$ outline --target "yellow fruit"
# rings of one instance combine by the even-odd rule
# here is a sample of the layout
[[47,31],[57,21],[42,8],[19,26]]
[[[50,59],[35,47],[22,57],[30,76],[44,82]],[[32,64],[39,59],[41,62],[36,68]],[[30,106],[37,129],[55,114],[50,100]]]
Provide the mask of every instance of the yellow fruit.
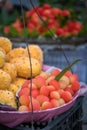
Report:
[[11,82],[11,78],[9,74],[6,72],[0,69],[0,89],[5,89],[3,90],[8,89],[9,86]]
[[0,51],[1,51],[5,54],[6,54],[5,50],[1,47],[0,46]]
[[4,65],[6,56],[5,55],[1,50],[0,52],[0,68],[4,66],[2,65]]
[[19,88],[23,85],[26,80],[27,79],[22,78],[18,78],[18,77],[11,83],[14,84]]
[[17,76],[17,71],[15,65],[10,63],[5,63],[2,69],[10,75],[13,81]]
[[17,106],[14,94],[10,91],[6,90],[0,90],[0,103],[12,106],[12,107],[17,108]]
[[12,48],[12,43],[8,38],[4,37],[0,37],[0,47],[2,47],[5,51],[7,54]]
[[[37,45],[31,44],[33,45],[29,45],[28,47],[30,52],[31,57],[38,60],[42,66],[43,62],[43,52],[39,46]],[[27,53],[28,51],[28,49],[26,48]]]
[[60,79],[59,81],[60,87],[60,88],[64,89],[68,86],[70,82],[69,83],[69,78],[68,77],[63,75]]
[[23,56],[27,56],[26,50],[24,48],[20,47],[19,48],[15,48],[10,51],[6,56],[6,61],[8,61],[8,62],[14,58]]
[[26,78],[30,78],[31,76],[31,68],[32,70],[32,77],[36,77],[35,76],[40,74],[42,68],[41,65],[38,60],[37,60],[33,58],[31,58],[32,69],[30,65],[29,58],[27,57],[19,57],[21,58],[18,57],[13,59],[12,58],[11,63],[13,63],[16,67],[18,76],[21,77]]
[[14,84],[11,83],[8,89],[10,91],[14,93],[15,96],[18,89],[18,87]]

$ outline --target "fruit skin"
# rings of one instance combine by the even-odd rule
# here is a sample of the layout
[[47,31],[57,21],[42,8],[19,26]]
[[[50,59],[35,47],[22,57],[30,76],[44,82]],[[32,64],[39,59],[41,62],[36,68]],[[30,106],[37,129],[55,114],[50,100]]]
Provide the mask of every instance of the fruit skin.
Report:
[[8,89],[10,91],[14,93],[15,96],[17,91],[18,91],[18,87],[14,84],[11,83]]
[[23,85],[26,80],[27,79],[17,77],[11,82],[14,84],[19,88]]
[[49,95],[49,88],[48,90],[47,86],[42,86],[40,89],[40,94],[47,96]]
[[[28,46],[30,53],[31,57],[38,60],[41,65],[42,68],[43,62],[43,53],[42,49],[37,45],[33,44]],[[26,51],[28,54],[27,50],[28,51],[26,47]],[[35,15],[36,15],[36,14],[35,13]]]
[[23,111],[29,111],[29,110],[28,106],[24,105],[20,105],[22,106],[19,106],[18,111],[22,112]]
[[55,107],[59,107],[59,103],[57,99],[51,99],[50,101],[52,105],[53,109]]
[[4,66],[5,60],[6,59],[6,55],[0,50],[0,68]]
[[60,100],[60,93],[59,95],[58,91],[53,91],[51,92],[50,93],[50,98],[52,99],[53,98],[58,100],[59,98]]
[[47,96],[43,95],[38,95],[36,99],[39,101],[39,102],[41,106],[44,101],[49,101],[49,98]]
[[75,92],[79,90],[80,88],[80,83],[78,81],[74,81],[71,86],[72,90]]
[[32,111],[32,107],[33,105],[33,110],[35,111],[39,111],[40,109],[40,102],[39,104],[38,100],[34,99],[32,99],[32,104],[31,106],[31,101],[29,104],[29,110]]
[[64,104],[65,104],[65,102],[63,98],[61,98],[58,100],[59,106],[60,106]]
[[60,85],[57,81],[53,79],[54,80],[50,80],[49,83],[49,85],[53,85],[57,91],[58,90],[60,89]]
[[74,91],[73,91],[72,87],[66,87],[65,90],[66,91],[70,92],[72,96],[74,95]]
[[60,87],[61,89],[65,89],[69,84],[70,82],[68,77],[64,75],[63,75],[59,81]]
[[[24,78],[31,78],[31,68],[30,64],[29,59],[28,57],[23,56],[19,58],[19,57],[14,58],[9,62],[15,65],[16,67],[18,76]],[[34,77],[40,74],[42,68],[38,60],[37,60],[33,58],[31,58],[32,68],[32,77]]]
[[69,76],[70,83],[72,84],[75,80],[78,81],[78,76],[75,74],[71,74],[73,75]]
[[72,96],[70,92],[66,91],[64,91],[61,96],[64,100],[66,103],[72,100]]
[[43,102],[41,106],[41,110],[51,109],[53,107],[50,101],[46,101],[44,102]]
[[19,98],[21,95],[28,95],[29,97],[30,93],[30,89],[27,87],[23,88],[22,87],[18,94]]
[[8,38],[4,37],[0,37],[0,47],[1,47],[5,50],[6,54],[12,49],[12,43]]
[[41,87],[46,85],[46,81],[44,77],[40,76],[36,76],[33,80],[33,82],[37,87],[39,90]]
[[15,65],[10,63],[5,62],[3,68],[2,69],[9,74],[10,74],[12,81],[16,79],[15,78],[17,77],[17,71]]
[[51,73],[52,75],[57,76],[61,71],[57,69],[54,69]]
[[24,48],[20,47],[16,48],[15,48],[9,51],[6,56],[6,61],[9,62],[11,61],[9,60],[12,60],[14,58],[23,56],[27,56],[26,50]]
[[11,91],[5,90],[0,90],[0,103],[5,104],[12,106],[12,107],[17,109],[17,107],[16,100],[14,95]]
[[50,75],[51,74],[46,72],[42,71],[41,71],[40,76],[44,77],[46,80]]
[[28,106],[30,102],[29,97],[28,95],[21,95],[19,98],[19,102],[21,105],[25,105]]
[[39,90],[37,89],[33,89],[32,92],[32,97],[35,98],[39,95]]
[[11,78],[9,74],[6,72],[0,69],[0,89],[4,90],[9,88],[11,82]]
[[48,88],[49,92],[54,91],[56,90],[54,86],[52,85],[47,85],[46,87]]

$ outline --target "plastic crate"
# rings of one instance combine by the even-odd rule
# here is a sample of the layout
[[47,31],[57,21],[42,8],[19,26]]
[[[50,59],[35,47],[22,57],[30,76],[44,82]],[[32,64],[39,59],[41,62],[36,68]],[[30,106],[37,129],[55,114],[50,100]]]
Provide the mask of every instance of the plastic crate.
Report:
[[31,123],[23,124],[19,124],[21,125],[14,128],[13,129],[9,128],[6,127],[1,125],[0,128],[2,130],[7,129],[5,130],[54,130],[52,129],[57,130],[82,130],[82,121],[81,121],[83,113],[82,110],[82,103],[83,97],[81,96],[82,97],[78,97],[75,103],[72,108],[71,108],[67,111],[60,115],[56,117],[55,117],[47,122],[40,123],[38,122],[33,124],[34,128],[34,129],[31,128]]
[[82,81],[86,83],[87,83],[87,77],[86,79],[87,75],[87,50],[85,49],[79,50],[81,49],[77,50],[73,50],[75,49],[70,50],[64,49],[64,52],[69,62],[69,64],[67,61],[61,50],[52,49],[49,49],[45,51],[44,49],[44,64],[51,65],[49,66],[54,66],[59,68],[62,69],[64,68],[75,60],[77,59],[81,59],[81,61],[75,64],[72,68],[73,73],[76,73],[78,76],[80,81]]

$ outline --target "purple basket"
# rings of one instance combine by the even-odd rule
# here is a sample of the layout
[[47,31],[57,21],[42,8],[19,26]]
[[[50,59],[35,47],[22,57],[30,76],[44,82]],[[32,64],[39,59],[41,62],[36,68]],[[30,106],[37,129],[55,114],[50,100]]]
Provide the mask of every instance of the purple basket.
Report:
[[[46,110],[40,111],[36,112],[38,111],[34,111],[33,114],[33,121],[36,122],[45,122],[53,118],[54,117],[59,115],[70,109],[74,104],[76,100],[79,96],[85,96],[83,95],[87,94],[87,86],[85,84],[81,84],[81,88],[80,89],[74,96],[72,100],[72,101],[69,102],[59,107]],[[13,110],[14,111],[10,110],[12,111],[8,110],[0,110],[0,124],[7,126],[11,128],[15,127],[22,123],[27,123],[32,121],[32,112],[20,112]],[[43,70],[48,70],[49,68],[49,66],[45,66],[44,65]]]

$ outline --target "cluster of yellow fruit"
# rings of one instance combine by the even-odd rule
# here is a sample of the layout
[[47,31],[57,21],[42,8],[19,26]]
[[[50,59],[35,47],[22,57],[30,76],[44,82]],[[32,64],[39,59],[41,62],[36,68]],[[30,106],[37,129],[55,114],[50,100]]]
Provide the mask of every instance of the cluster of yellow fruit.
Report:
[[[31,70],[32,72],[32,77],[34,77],[40,74],[42,69],[43,61],[43,52],[39,46],[37,45],[30,45],[26,48],[18,47],[19,48],[14,48],[13,49],[11,40],[5,37],[0,37],[0,103],[4,103],[5,104],[10,105],[16,108],[17,107],[15,99],[15,95],[20,86],[22,86],[26,79],[30,78],[31,76]],[[30,62],[28,54],[30,51],[31,62]],[[32,68],[31,66],[32,64]]]

